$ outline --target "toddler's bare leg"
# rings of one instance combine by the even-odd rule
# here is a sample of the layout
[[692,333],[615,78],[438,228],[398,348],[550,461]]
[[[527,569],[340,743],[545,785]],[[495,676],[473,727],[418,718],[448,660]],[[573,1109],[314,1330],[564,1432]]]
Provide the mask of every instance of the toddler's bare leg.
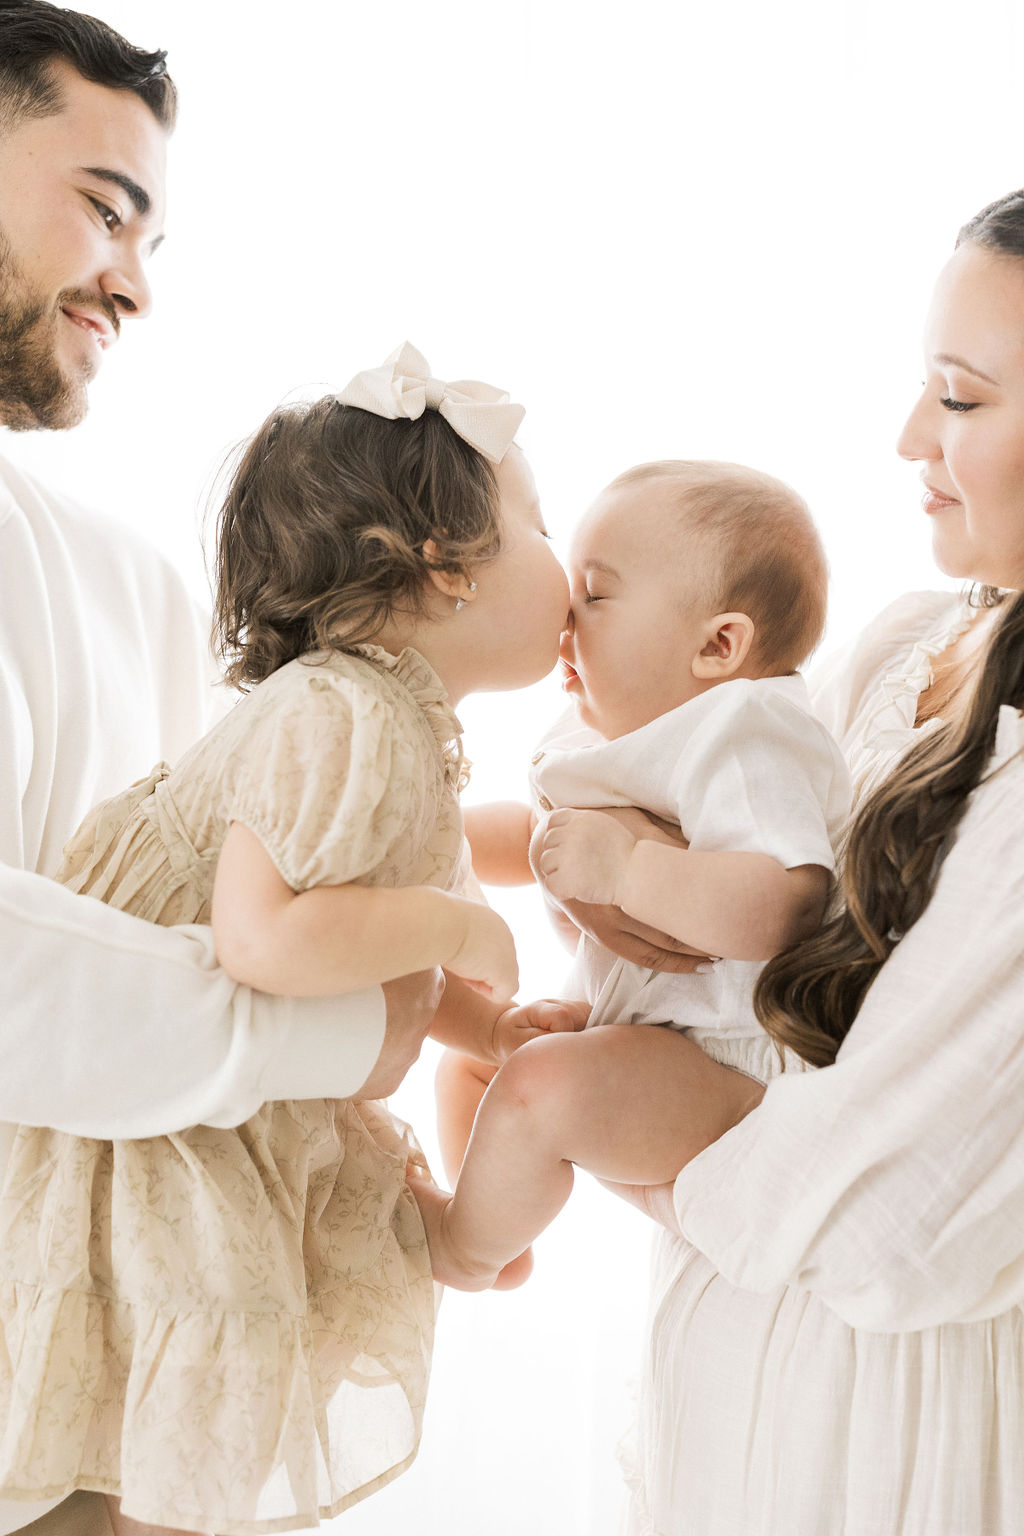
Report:
[[[443,1163],[449,1180],[454,1184],[460,1172],[479,1106],[498,1069],[453,1051],[445,1051],[434,1078],[438,1107],[438,1134]],[[528,1248],[504,1266],[493,1287],[497,1289],[513,1289],[523,1284],[532,1272],[534,1259]]]
[[540,1233],[569,1197],[575,1163],[602,1179],[625,1184],[662,1184],[674,1178],[683,1165],[745,1115],[760,1096],[760,1086],[714,1062],[687,1038],[665,1027],[617,1025],[537,1039],[520,1048],[495,1077],[480,1106],[454,1196],[421,1184],[415,1188],[426,1225],[435,1277],[463,1289],[487,1289],[499,1271]]
[[479,1105],[498,1067],[490,1066],[452,1050],[446,1050],[440,1059],[435,1078],[435,1087],[438,1110],[438,1134],[443,1163],[448,1179],[454,1183],[460,1171]]
[[195,1530],[188,1532],[175,1528],[160,1527],[147,1523],[139,1522],[121,1513],[120,1499],[113,1496],[107,1496],[107,1505],[114,1536],[196,1536]]

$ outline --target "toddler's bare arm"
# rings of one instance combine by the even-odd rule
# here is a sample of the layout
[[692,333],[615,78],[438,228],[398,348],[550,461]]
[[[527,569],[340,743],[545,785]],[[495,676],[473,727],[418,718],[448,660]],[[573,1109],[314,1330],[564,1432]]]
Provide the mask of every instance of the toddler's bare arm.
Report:
[[297,893],[286,882],[255,833],[237,821],[231,825],[220,854],[215,877],[211,919],[218,960],[232,978],[263,991],[294,996],[338,994],[442,965],[500,1000],[508,1000],[518,987],[513,938],[500,916],[485,905],[427,886],[394,889],[354,885],[317,886]]

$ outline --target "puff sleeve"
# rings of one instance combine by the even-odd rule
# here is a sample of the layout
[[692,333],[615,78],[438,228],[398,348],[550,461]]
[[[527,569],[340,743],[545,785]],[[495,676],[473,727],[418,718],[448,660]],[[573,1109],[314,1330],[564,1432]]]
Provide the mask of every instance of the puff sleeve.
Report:
[[287,701],[275,700],[254,719],[228,790],[226,818],[244,823],[257,835],[284,879],[296,891],[323,884],[341,884],[366,879],[382,862],[398,836],[418,815],[422,792],[403,760],[408,749],[386,700],[356,680],[296,662]]

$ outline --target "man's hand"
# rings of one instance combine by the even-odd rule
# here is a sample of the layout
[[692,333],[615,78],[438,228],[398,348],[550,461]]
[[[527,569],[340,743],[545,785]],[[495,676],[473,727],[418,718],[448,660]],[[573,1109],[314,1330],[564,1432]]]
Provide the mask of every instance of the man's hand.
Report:
[[523,1005],[511,1005],[495,1021],[492,1037],[492,1045],[495,1062],[500,1065],[520,1046],[529,1040],[543,1034],[577,1031],[585,1027],[591,1011],[589,1003],[575,1000],[542,999]]
[[546,888],[557,901],[574,900],[600,904],[616,903],[619,886],[637,839],[618,821],[594,810],[559,809],[550,813],[535,831],[531,850],[535,865]]
[[440,967],[390,981],[383,986],[386,1010],[386,1032],[383,1046],[374,1068],[358,1094],[359,1098],[383,1098],[395,1091],[418,1056],[444,992],[445,980]]

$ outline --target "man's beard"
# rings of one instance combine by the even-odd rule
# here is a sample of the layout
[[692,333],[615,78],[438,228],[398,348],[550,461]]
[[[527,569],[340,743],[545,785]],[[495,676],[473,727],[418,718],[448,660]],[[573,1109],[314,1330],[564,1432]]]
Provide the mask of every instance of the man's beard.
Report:
[[97,296],[82,290],[65,290],[51,307],[35,297],[14,258],[8,242],[0,230],[0,423],[15,431],[42,429],[59,430],[75,427],[85,416],[88,406],[86,384],[93,371],[83,368],[76,377],[62,373],[56,358],[57,328],[61,322],[61,305],[86,303],[96,308]]

